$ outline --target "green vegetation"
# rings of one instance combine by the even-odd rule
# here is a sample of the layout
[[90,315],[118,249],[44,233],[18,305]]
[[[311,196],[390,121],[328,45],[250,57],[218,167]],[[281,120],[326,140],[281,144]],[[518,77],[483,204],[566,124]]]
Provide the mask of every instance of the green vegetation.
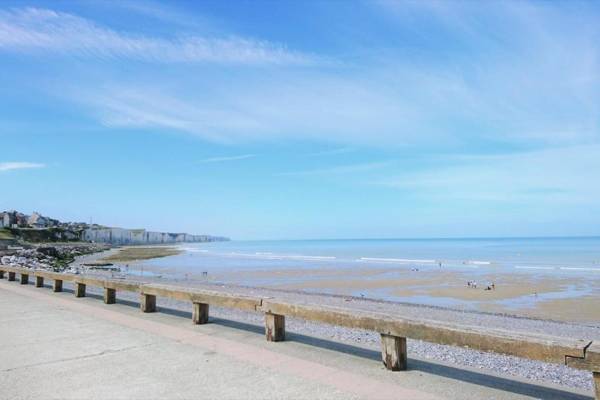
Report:
[[15,238],[11,231],[9,229],[3,228],[4,229],[0,229],[0,240],[14,240]]
[[18,239],[26,242],[35,243],[43,243],[66,242],[79,241],[80,236],[80,232],[75,232],[57,227],[42,229],[24,228],[15,228],[3,229],[11,235],[11,239]]
[[102,258],[99,262],[126,262],[138,260],[144,260],[165,257],[180,254],[182,250],[172,247],[127,247],[120,249],[118,253]]

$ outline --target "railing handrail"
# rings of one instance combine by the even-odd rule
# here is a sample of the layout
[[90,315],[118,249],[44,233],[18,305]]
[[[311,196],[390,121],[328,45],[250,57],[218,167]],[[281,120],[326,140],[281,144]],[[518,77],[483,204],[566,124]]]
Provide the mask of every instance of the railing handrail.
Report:
[[[218,306],[265,313],[268,340],[276,341],[283,340],[285,334],[284,321],[285,316],[326,323],[332,325],[376,331],[382,335],[384,364],[390,369],[395,369],[387,363],[395,363],[396,369],[404,369],[406,361],[406,338],[422,340],[438,344],[468,347],[477,350],[511,355],[534,360],[568,365],[575,368],[593,371],[597,389],[600,385],[600,341],[569,338],[534,333],[518,332],[423,319],[409,319],[382,313],[349,308],[290,302],[270,297],[261,297],[182,286],[111,279],[90,275],[63,273],[0,265],[0,271],[21,275],[21,283],[27,283],[28,275],[60,281],[60,292],[63,280],[70,281],[77,285],[75,293],[78,297],[85,296],[85,285],[105,288],[105,302],[114,303],[116,289],[141,293],[141,309],[146,312],[156,311],[156,296],[192,302],[194,306],[194,323],[205,323],[208,319],[208,305]],[[400,358],[391,362],[390,354]]]

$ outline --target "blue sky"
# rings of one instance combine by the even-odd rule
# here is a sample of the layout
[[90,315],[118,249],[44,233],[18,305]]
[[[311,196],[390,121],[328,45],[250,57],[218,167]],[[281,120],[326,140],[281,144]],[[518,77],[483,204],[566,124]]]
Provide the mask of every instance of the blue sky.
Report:
[[224,235],[239,239],[600,235],[600,5],[596,2],[450,2],[326,1],[146,2],[124,1],[45,2],[3,1],[0,7],[0,208],[36,211],[65,220],[92,221],[108,225]]

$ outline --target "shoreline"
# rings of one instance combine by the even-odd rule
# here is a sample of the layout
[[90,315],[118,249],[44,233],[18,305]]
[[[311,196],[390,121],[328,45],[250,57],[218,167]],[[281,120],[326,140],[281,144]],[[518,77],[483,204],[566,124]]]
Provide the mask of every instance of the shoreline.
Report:
[[172,256],[181,254],[185,251],[175,246],[167,245],[144,245],[142,246],[130,246],[114,247],[115,251],[110,254],[106,254],[102,257],[98,258],[96,261],[100,263],[104,262],[105,263],[135,263],[141,261]]
[[[449,270],[417,272],[391,268],[372,269],[368,268],[356,269],[349,271],[341,269],[305,270],[298,269],[276,270],[236,270],[211,273],[205,278],[200,271],[188,272],[183,268],[167,266],[170,254],[160,256],[165,259],[163,267],[146,261],[158,259],[151,254],[158,249],[175,252],[179,255],[186,254],[184,249],[171,246],[153,246],[114,247],[106,251],[86,256],[85,263],[91,263],[114,259],[114,268],[120,268],[113,275],[139,280],[143,271],[143,279],[158,279],[162,282],[194,282],[233,286],[245,289],[266,290],[310,296],[337,296],[341,298],[362,299],[379,303],[397,304],[510,317],[578,324],[589,326],[600,326],[600,313],[597,308],[597,300],[600,292],[594,277],[587,280],[580,276],[572,277],[559,276],[535,278],[532,283],[517,276],[498,276],[497,271],[490,272],[490,278],[500,283],[495,291],[486,291],[482,288],[470,289],[461,285],[464,273]],[[553,298],[553,294],[566,293],[573,287],[592,287],[587,294],[570,297],[566,296]],[[147,257],[120,261],[116,255],[124,251],[145,252]],[[388,286],[395,286],[393,294],[399,294],[399,299],[377,296],[377,289]],[[102,267],[81,266],[84,262],[77,260],[78,271],[101,271]],[[399,276],[393,279],[381,279],[376,275],[394,270]],[[269,284],[258,284],[265,276],[279,279]],[[362,297],[356,292],[363,290],[368,294]],[[291,278],[291,282],[283,283],[287,276]],[[372,292],[367,292],[369,287],[374,288]]]
[[[170,276],[161,268],[143,264],[143,260],[128,262],[130,267],[128,273],[121,270],[118,274],[122,278],[134,281],[150,281],[171,284],[188,284],[223,288],[224,287],[253,291],[264,291],[283,294],[292,294],[315,298],[326,297],[377,304],[395,305],[452,312],[466,313],[476,315],[504,317],[519,320],[526,320],[548,322],[567,325],[576,325],[600,329],[600,320],[590,321],[555,319],[539,316],[481,309],[463,309],[450,306],[420,303],[416,302],[391,300],[372,297],[362,297],[354,295],[313,291],[290,288],[247,285],[223,281],[216,281],[204,279],[194,279],[195,274],[188,274],[193,278],[183,279]],[[118,253],[122,248],[117,246],[103,251],[78,257],[74,263],[80,266],[84,262],[98,262],[113,254]],[[87,273],[98,274],[111,273],[100,269],[91,269],[83,266]],[[142,247],[173,247],[156,245]],[[139,275],[143,271],[146,275]],[[112,273],[115,278],[119,277]]]
[[[79,258],[72,267],[78,271],[100,276],[126,279],[139,282],[154,282],[201,288],[239,294],[270,296],[293,302],[349,307],[368,312],[383,313],[418,319],[424,318],[437,321],[449,321],[465,325],[485,326],[490,328],[543,334],[549,332],[556,336],[569,337],[580,337],[592,340],[600,340],[600,324],[591,324],[535,318],[520,315],[472,310],[461,310],[455,308],[335,294],[312,293],[306,291],[241,285],[211,280],[183,279],[172,277],[143,276],[133,273],[114,272],[91,269],[86,267],[78,268],[75,264],[102,257],[109,253],[118,252],[119,248],[113,248]],[[458,347],[440,345],[408,339],[409,353],[419,358],[428,359],[506,374],[536,381],[550,382],[589,391],[592,387],[591,373],[585,371],[576,370],[562,365],[550,364],[491,353],[486,353]],[[347,328],[289,318],[286,323],[290,332],[322,338],[338,340],[352,345],[374,349],[379,348],[379,333]],[[263,316],[255,313],[217,307],[211,307],[211,318],[230,320],[263,328]],[[158,302],[158,306],[187,312],[191,312],[191,303],[162,298]],[[139,302],[139,295],[127,292],[118,292],[118,299],[135,303]],[[102,295],[101,288],[90,287],[90,294]],[[136,262],[134,268],[142,267],[152,269]]]
[[[475,311],[573,323],[600,324],[600,313],[596,302],[600,295],[600,276],[579,274],[571,276],[561,275],[557,276],[524,274],[517,275],[500,272],[496,269],[486,272],[478,271],[477,279],[480,283],[477,289],[469,288],[466,283],[473,276],[469,272],[449,270],[423,269],[415,271],[406,267],[373,268],[369,267],[306,269],[299,268],[287,269],[267,269],[212,268],[200,258],[196,271],[186,266],[178,266],[176,256],[171,264],[168,258],[158,262],[141,262],[129,264],[130,276],[140,275],[142,269],[146,275],[160,276],[166,279],[183,279],[214,282],[257,288],[273,289],[360,298],[362,294],[366,298],[396,303],[419,304],[465,311]],[[487,282],[495,282],[495,290],[486,290]],[[202,269],[209,270],[207,277],[202,276]],[[220,261],[211,259],[211,264]]]

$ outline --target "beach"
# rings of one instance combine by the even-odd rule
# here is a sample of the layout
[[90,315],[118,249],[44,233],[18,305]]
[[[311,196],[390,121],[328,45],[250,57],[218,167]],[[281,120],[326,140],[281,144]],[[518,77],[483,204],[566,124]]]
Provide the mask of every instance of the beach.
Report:
[[[467,287],[465,271],[446,271],[443,266],[432,266],[430,270],[412,267],[380,266],[376,268],[324,268],[252,269],[205,273],[206,263],[193,272],[168,265],[180,258],[198,260],[182,247],[177,254],[154,259],[149,256],[174,251],[166,248],[139,247],[135,248],[117,248],[79,258],[73,267],[84,273],[141,282],[153,282],[201,288],[227,293],[275,298],[295,303],[335,306],[414,319],[423,319],[518,332],[549,334],[571,338],[600,339],[600,322],[598,318],[598,294],[564,299],[550,299],[537,302],[535,307],[498,307],[506,302],[527,296],[532,285],[538,292],[538,299],[561,290],[565,285],[590,285],[589,279],[582,276],[529,276],[529,280],[508,274],[486,272],[478,275],[480,283],[482,277],[495,279],[496,290],[485,290],[479,285],[477,289]],[[409,354],[416,357],[538,381],[587,390],[592,388],[591,373],[561,366],[507,356],[408,339]],[[378,349],[380,338],[376,332],[345,328],[288,317],[285,329],[315,338],[329,339],[374,350]],[[262,314],[218,307],[211,307],[211,318],[245,324],[261,329],[264,323]],[[371,293],[390,287],[414,301],[403,302],[361,295],[361,291]],[[159,297],[159,307],[188,312],[192,309],[189,303]],[[414,300],[416,293],[425,293],[429,296],[443,300],[445,305],[418,304]],[[115,262],[110,271],[85,266],[109,255]],[[136,293],[119,292],[119,301],[136,302],[140,299]],[[91,286],[88,291],[92,295],[102,295],[101,289]],[[470,305],[478,303],[478,308],[458,306],[448,299]],[[251,285],[260,280],[271,283],[271,287]],[[137,261],[125,256],[135,253],[141,258]],[[130,267],[117,272],[121,261]],[[396,275],[395,279],[381,279],[382,276]]]
[[[482,326],[514,332],[538,333],[571,338],[582,337],[592,340],[600,340],[600,324],[593,324],[556,321],[476,311],[467,311],[441,307],[403,303],[350,296],[310,293],[304,291],[260,288],[202,281],[189,278],[181,279],[152,276],[127,275],[128,280],[143,282],[153,282],[199,288],[226,293],[232,293],[253,296],[271,297],[295,303],[348,307],[361,311],[374,312],[400,316],[410,319],[424,319],[443,322],[450,322],[470,326]],[[573,369],[566,366],[535,361],[515,357],[408,339],[408,352],[412,357],[493,372],[545,383],[550,383],[590,391],[593,384],[590,372]],[[366,349],[378,351],[380,346],[379,333],[330,325],[293,318],[286,318],[286,330],[291,333],[295,332],[318,341],[320,338],[362,347]],[[264,329],[264,316],[260,313],[211,306],[210,311],[211,318],[230,324],[239,323],[254,327],[258,331]],[[191,303],[160,297],[157,301],[159,308],[191,312]],[[119,292],[119,301],[135,303],[140,299],[136,293]],[[89,295],[102,297],[102,289],[91,286],[88,290]],[[101,275],[110,273],[95,272]]]
[[169,279],[217,283],[313,293],[360,297],[396,302],[430,305],[466,311],[481,311],[569,322],[600,324],[600,265],[596,260],[600,259],[600,239],[572,240],[531,240],[523,239],[508,241],[503,239],[482,241],[390,241],[380,242],[338,241],[334,242],[320,241],[301,243],[228,243],[179,246],[180,254],[157,259],[131,260],[116,265],[127,265],[132,275],[158,276]]
[[177,255],[182,253],[184,251],[176,247],[168,246],[129,246],[116,249],[109,254],[104,255],[98,259],[98,263],[110,263],[115,262],[124,263],[132,261],[136,261],[152,259]]

